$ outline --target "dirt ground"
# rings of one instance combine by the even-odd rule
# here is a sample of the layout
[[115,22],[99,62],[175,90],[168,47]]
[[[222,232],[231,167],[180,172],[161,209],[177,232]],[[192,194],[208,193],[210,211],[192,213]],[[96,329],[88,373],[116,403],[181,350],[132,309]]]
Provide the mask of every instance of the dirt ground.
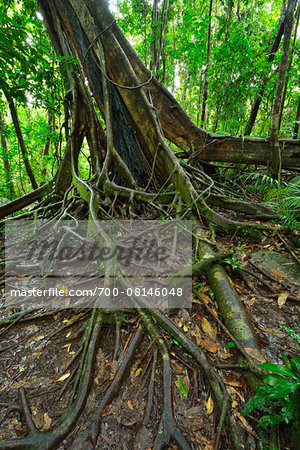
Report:
[[[37,311],[18,318],[13,323],[5,324],[0,321],[0,439],[20,438],[28,433],[28,425],[24,419],[19,391],[24,387],[35,426],[44,433],[53,429],[66,409],[73,390],[83,344],[82,339],[90,310]],[[232,248],[234,257],[226,268],[247,311],[259,341],[260,353],[253,355],[260,362],[282,363],[280,350],[288,355],[298,355],[297,343],[279,326],[284,324],[293,329],[300,325],[299,281],[292,281],[282,269],[267,270],[253,261],[252,255],[259,250],[274,251],[286,256],[288,265],[296,264],[280,238],[268,237],[261,243],[254,244],[237,237],[231,238],[229,242],[227,236],[221,236],[219,240],[224,249]],[[116,398],[105,408],[101,422],[101,429],[96,449],[151,449],[158,429],[163,391],[160,359],[154,385],[153,407],[147,426],[142,424],[146,409],[153,357],[153,343],[146,334],[135,355],[134,360]],[[170,313],[170,319],[195,342],[204,349],[211,364],[218,369],[232,400],[232,406],[247,434],[248,449],[257,447],[255,422],[241,414],[246,401],[254,394],[242,369],[227,369],[237,364],[240,358],[239,352],[230,342],[230,338],[219,325],[222,319],[211,291],[204,278],[193,280],[194,285],[207,307],[195,297],[191,310],[183,309]],[[212,449],[218,421],[218,410],[206,379],[197,365],[175,340],[162,331],[170,350],[172,370],[174,417],[181,430],[195,449]],[[76,448],[71,445],[75,437],[88,426],[93,412],[116,374],[120,360],[138,323],[138,316],[129,311],[120,331],[120,351],[114,355],[116,339],[116,324],[105,325],[101,333],[96,360],[94,366],[93,381],[86,406],[71,434],[56,449]],[[0,320],[17,312],[5,309],[3,296]],[[230,448],[227,437],[222,435],[221,448]],[[289,240],[289,244],[297,254],[297,249]],[[178,448],[172,442],[168,448]],[[218,317],[218,323],[212,313]]]

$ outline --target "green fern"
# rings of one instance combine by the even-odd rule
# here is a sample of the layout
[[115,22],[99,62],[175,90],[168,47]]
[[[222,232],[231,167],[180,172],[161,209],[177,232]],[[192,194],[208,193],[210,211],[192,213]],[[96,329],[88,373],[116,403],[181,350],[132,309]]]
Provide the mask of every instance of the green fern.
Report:
[[289,183],[283,182],[281,184],[276,180],[265,174],[255,173],[250,174],[246,174],[241,177],[245,185],[246,183],[248,189],[261,197],[263,201],[273,208],[280,212],[282,224],[290,228],[300,229],[300,179]]

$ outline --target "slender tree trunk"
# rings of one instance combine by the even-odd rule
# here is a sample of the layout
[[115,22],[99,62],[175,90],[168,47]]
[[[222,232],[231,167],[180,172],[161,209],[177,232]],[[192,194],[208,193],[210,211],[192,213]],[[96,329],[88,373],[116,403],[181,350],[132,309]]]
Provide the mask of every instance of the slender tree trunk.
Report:
[[278,138],[279,130],[279,122],[280,108],[284,83],[288,62],[289,48],[291,39],[293,24],[293,16],[296,0],[289,0],[288,3],[284,23],[284,37],[280,64],[275,97],[271,117],[271,134],[270,138],[271,146],[271,168],[273,175],[277,177],[280,181],[281,161],[280,150]]
[[165,58],[165,47],[166,31],[168,18],[169,6],[169,0],[164,0],[162,9],[161,18],[160,40],[159,44],[158,59],[158,67],[159,69],[160,60],[162,61],[163,71],[162,77],[161,80],[163,84],[165,80],[165,71],[166,67]]
[[151,26],[152,33],[151,54],[150,69],[155,74],[153,75],[157,76],[158,64],[158,59],[157,61],[158,53],[158,31],[157,33],[158,25],[158,0],[153,0],[152,15],[152,28]]
[[30,163],[28,158],[28,154],[26,148],[22,133],[20,126],[16,108],[13,99],[7,91],[3,91],[8,103],[12,119],[16,133],[17,137],[21,150],[25,167],[29,178],[30,178],[31,183],[34,190],[38,188],[38,185],[35,179]]
[[240,0],[238,0],[237,5],[237,12],[238,22],[239,24],[241,20],[240,7]]
[[207,46],[206,63],[206,67],[204,73],[204,84],[203,91],[202,106],[201,119],[201,123],[205,128],[207,116],[206,115],[206,105],[208,94],[208,72],[210,60],[210,56],[211,34],[211,27],[213,0],[210,0],[209,11],[209,20],[208,29]]
[[44,179],[46,177],[47,169],[47,161],[46,161],[49,154],[50,144],[50,139],[51,141],[50,134],[50,128],[53,122],[54,118],[54,116],[48,112],[47,128],[48,130],[47,132],[48,134],[44,148],[43,155],[43,164],[42,175]]
[[285,100],[287,89],[289,78],[289,73],[291,69],[293,60],[293,58],[297,36],[299,20],[300,10],[300,2],[297,9],[296,18],[296,23],[295,27],[294,36],[292,47],[290,54],[290,57],[288,65],[286,78],[282,98],[280,111],[279,124],[279,129],[280,129],[282,118]]
[[296,115],[294,128],[293,135],[293,139],[298,139],[299,126],[300,116],[300,96],[298,100],[298,105]]
[[[269,80],[269,74],[265,74],[262,79],[260,89],[254,101],[250,114],[249,119],[244,131],[244,135],[247,136],[251,134],[257,115],[264,93],[267,84]],[[283,7],[280,18],[277,31],[275,38],[271,47],[267,58],[267,62],[270,63],[274,60],[276,53],[279,47],[284,30],[285,5],[283,2]]]
[[0,111],[0,125],[1,141],[1,145],[2,149],[1,150],[4,169],[5,171],[6,183],[8,187],[9,195],[9,199],[11,200],[16,197],[13,184],[11,171],[9,159],[8,148],[7,143],[4,132],[5,123]]
[[143,11],[144,17],[144,48],[145,46],[144,55],[144,63],[147,67],[147,5],[145,1],[146,0],[142,0]]

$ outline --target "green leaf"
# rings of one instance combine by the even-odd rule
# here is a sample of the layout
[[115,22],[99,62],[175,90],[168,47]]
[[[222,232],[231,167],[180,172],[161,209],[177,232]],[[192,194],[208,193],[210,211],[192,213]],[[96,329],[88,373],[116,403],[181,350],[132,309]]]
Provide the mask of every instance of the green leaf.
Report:
[[261,409],[268,400],[268,396],[266,395],[260,394],[256,394],[255,396],[248,400],[242,412],[243,414],[247,414],[255,409]]
[[263,416],[259,419],[258,426],[263,427],[269,426],[273,426],[283,421],[283,418],[280,416],[264,415],[266,416]]
[[270,400],[273,400],[286,397],[290,394],[296,391],[297,389],[300,385],[300,383],[294,382],[288,382],[284,384],[286,385],[278,385],[274,386],[272,392],[270,396]]
[[296,357],[297,356],[292,356],[292,361],[291,363],[299,374],[300,374],[300,358]]
[[298,379],[298,377],[290,370],[282,366],[281,366],[274,364],[264,363],[259,366],[266,370],[271,372],[296,379]]
[[237,346],[232,342],[230,342],[226,344],[225,347],[226,348],[234,348]]
[[292,396],[286,401],[285,402],[283,408],[282,408],[280,413],[283,418],[284,422],[288,424],[293,418],[298,404],[300,399],[300,396],[296,394]]
[[290,328],[283,324],[280,324],[281,327],[295,340],[298,344],[299,346],[300,344],[300,335],[296,332]]
[[177,381],[179,385],[181,394],[186,398],[187,398],[188,392],[186,387],[180,377],[181,376],[177,376]]
[[287,369],[292,370],[291,364],[284,352],[283,352],[280,350],[281,355],[285,366]]
[[264,384],[265,383],[271,386],[274,386],[279,384],[284,385],[286,384],[287,380],[286,378],[276,374],[269,374],[263,377]]

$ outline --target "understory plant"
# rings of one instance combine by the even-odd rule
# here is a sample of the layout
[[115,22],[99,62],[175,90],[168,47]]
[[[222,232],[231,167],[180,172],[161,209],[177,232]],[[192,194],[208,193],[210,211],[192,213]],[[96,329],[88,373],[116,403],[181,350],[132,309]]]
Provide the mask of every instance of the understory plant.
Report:
[[[278,424],[283,423],[290,428],[290,434],[291,440],[296,442],[300,437],[299,422],[300,416],[300,358],[296,356],[287,357],[285,353],[281,352],[284,365],[264,363],[259,366],[270,373],[263,377],[263,384],[260,384],[255,387],[256,394],[246,404],[242,414],[248,414],[256,409],[263,413],[258,422],[258,427],[273,427]],[[300,334],[283,324],[281,326],[287,333],[291,335],[300,347]]]
[[300,229],[300,177],[295,177],[294,181],[288,183],[283,181],[280,183],[268,175],[255,172],[256,173],[246,174],[242,175],[243,184],[247,182],[247,188],[260,196],[264,202],[271,206],[274,209],[279,211],[280,213],[282,224],[289,228]]

